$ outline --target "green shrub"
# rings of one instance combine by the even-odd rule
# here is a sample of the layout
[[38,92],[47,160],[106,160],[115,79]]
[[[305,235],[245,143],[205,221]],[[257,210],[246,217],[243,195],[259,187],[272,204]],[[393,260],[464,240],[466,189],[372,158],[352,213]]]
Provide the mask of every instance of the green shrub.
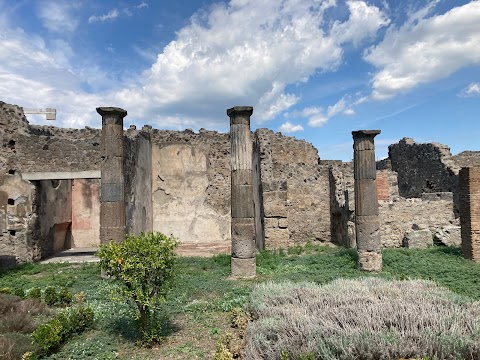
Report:
[[36,345],[39,346],[43,354],[47,355],[57,348],[62,342],[62,338],[65,331],[62,324],[60,320],[57,317],[44,324],[39,326],[32,334],[32,336]]
[[172,236],[168,237],[158,232],[151,232],[138,236],[129,235],[122,244],[112,243],[101,245],[97,255],[100,259],[100,267],[110,276],[121,284],[121,294],[132,300],[138,309],[139,327],[141,338],[146,343],[150,343],[159,339],[157,317],[155,313],[160,302],[164,301],[165,297],[170,289],[175,272],[176,256],[174,250],[178,244],[177,240]]
[[35,345],[41,349],[41,355],[48,355],[57,348],[62,343],[75,333],[79,334],[91,325],[94,320],[94,311],[90,308],[83,305],[83,298],[78,302],[77,306],[68,309],[58,314],[51,320],[44,324],[39,326],[32,334]]
[[58,294],[58,302],[62,305],[66,306],[70,304],[71,303],[73,298],[72,294],[68,291],[66,287],[62,287]]
[[24,299],[25,297],[25,291],[21,288],[17,288],[13,291],[13,295],[14,295],[20,298]]
[[56,287],[48,286],[47,286],[44,291],[44,301],[47,305],[52,306],[56,304],[58,300],[58,294],[55,288]]
[[40,299],[41,297],[41,289],[37,287],[35,287],[31,289],[27,292],[27,297],[29,298],[36,299]]

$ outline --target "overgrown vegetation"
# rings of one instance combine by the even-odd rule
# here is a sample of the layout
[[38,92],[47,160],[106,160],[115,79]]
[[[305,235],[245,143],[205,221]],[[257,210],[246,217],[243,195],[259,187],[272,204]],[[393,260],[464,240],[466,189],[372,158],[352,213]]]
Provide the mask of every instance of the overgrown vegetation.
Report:
[[[113,301],[112,294],[118,294],[119,285],[112,281],[101,280],[97,264],[28,264],[0,274],[0,288],[24,288],[27,294],[35,287],[43,289],[49,285],[59,289],[66,287],[70,293],[86,292],[86,305],[94,309],[95,323],[91,329],[71,338],[47,359],[168,359],[212,359],[218,342],[226,333],[234,331],[231,326],[231,311],[246,304],[255,285],[266,282],[303,281],[319,284],[327,284],[338,278],[352,279],[366,276],[355,269],[355,251],[342,248],[330,248],[310,244],[304,247],[297,247],[277,253],[262,252],[257,257],[258,276],[255,280],[233,281],[228,279],[230,272],[230,257],[221,255],[210,258],[178,258],[177,279],[170,294],[161,306],[162,326],[159,331],[164,340],[154,348],[143,348],[136,345],[140,337],[133,320],[131,307],[125,303]],[[394,280],[407,279],[429,279],[461,295],[480,301],[480,265],[463,259],[458,248],[434,247],[426,250],[388,249],[383,251],[384,267],[382,274],[370,276]]]
[[49,354],[60,346],[64,342],[70,338],[74,334],[79,334],[87,328],[92,325],[94,318],[94,314],[92,309],[84,305],[84,293],[76,294],[76,306],[59,313],[52,319],[46,323],[39,326],[32,334],[35,344],[40,349],[39,354],[44,356]]
[[258,285],[253,292],[248,307],[255,320],[249,325],[247,337],[246,359],[277,359],[282,356],[289,359],[297,359],[311,353],[311,359],[398,359],[402,358],[473,359],[480,358],[480,301],[472,301],[454,294],[430,281],[420,280],[394,281],[377,278],[366,278],[352,280],[338,279],[326,285],[287,282],[277,283],[270,282]]
[[165,297],[171,288],[172,281],[175,274],[176,256],[174,250],[179,242],[172,236],[168,237],[161,233],[155,232],[150,232],[139,236],[129,235],[123,243],[112,242],[101,246],[97,254],[100,259],[100,267],[105,271],[106,275],[111,276],[114,280],[118,280],[121,286],[120,294],[133,301],[139,311],[139,329],[143,342],[149,345],[162,339],[159,329],[161,325],[158,313],[158,305],[165,300]]

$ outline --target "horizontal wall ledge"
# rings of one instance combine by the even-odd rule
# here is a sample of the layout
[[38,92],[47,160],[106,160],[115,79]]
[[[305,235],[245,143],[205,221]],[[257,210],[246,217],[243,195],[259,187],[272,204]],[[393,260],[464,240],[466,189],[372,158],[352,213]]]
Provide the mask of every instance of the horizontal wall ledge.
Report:
[[75,179],[101,179],[101,173],[100,169],[95,171],[88,171],[66,172],[68,171],[62,172],[27,172],[21,174],[23,180],[52,180]]

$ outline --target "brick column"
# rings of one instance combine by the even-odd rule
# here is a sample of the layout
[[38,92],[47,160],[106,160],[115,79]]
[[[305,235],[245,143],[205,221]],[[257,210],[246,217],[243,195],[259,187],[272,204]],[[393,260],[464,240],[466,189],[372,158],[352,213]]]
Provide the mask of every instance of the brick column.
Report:
[[230,118],[231,168],[231,230],[232,244],[231,273],[232,277],[254,277],[256,274],[256,260],[255,256],[256,252],[255,235],[254,210],[253,189],[252,154],[252,146],[250,130],[250,117],[253,112],[253,107],[247,106],[237,106],[227,110],[227,114]]
[[480,168],[469,167],[461,169],[459,174],[460,198],[460,216],[462,245],[462,252],[464,257],[468,259],[480,262]]
[[124,169],[123,118],[127,115],[127,111],[119,108],[111,107],[100,107],[95,110],[102,116],[102,125],[101,146],[102,154],[101,177],[100,230],[100,243],[103,244],[112,240],[116,242],[123,242],[125,237],[125,212],[124,189]]
[[352,132],[354,143],[354,168],[355,190],[355,218],[356,240],[358,259],[357,267],[362,270],[369,271],[381,271],[382,266],[381,242],[379,228],[380,227],[376,183],[376,167],[375,156],[374,137],[380,133],[380,130],[360,130]]

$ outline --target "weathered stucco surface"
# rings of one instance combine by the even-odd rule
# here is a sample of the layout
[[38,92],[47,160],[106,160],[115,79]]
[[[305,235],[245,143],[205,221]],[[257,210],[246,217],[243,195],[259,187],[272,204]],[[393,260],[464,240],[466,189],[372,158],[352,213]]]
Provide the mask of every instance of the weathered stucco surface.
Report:
[[212,141],[216,133],[208,132],[204,135],[199,134],[164,132],[153,132],[152,161],[153,217],[153,229],[168,234],[173,234],[185,243],[217,242],[230,241],[230,206],[229,185],[230,181],[228,161],[228,137],[221,135],[217,137],[216,141]]
[[72,182],[72,224],[71,248],[86,247],[99,246],[100,220],[100,179],[74,179]]

